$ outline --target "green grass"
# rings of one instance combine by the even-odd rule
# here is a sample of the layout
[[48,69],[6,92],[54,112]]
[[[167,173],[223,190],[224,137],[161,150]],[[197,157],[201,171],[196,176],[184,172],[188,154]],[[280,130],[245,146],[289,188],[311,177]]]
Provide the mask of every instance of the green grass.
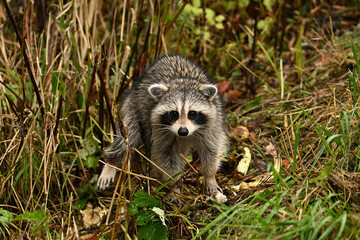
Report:
[[[359,78],[360,74],[358,26],[350,24],[354,7],[359,8],[358,2],[341,3],[341,7],[310,1],[280,4],[281,9],[267,1],[260,1],[258,17],[268,29],[253,39],[254,5],[244,6],[242,1],[192,1],[186,6],[184,1],[125,1],[83,1],[50,1],[47,10],[39,11],[32,1],[23,6],[13,0],[8,3],[15,24],[7,14],[3,0],[0,9],[0,239],[64,239],[92,237],[103,239],[132,239],[136,236],[147,239],[156,239],[163,236],[176,239],[360,239],[360,189]],[[102,153],[119,131],[119,110],[124,95],[132,82],[147,65],[164,53],[180,53],[201,65],[216,82],[228,81],[242,94],[226,104],[227,116],[231,137],[225,164],[217,178],[229,201],[224,205],[202,195],[202,176],[191,168],[186,169],[181,187],[180,202],[171,202],[167,188],[146,174],[148,161],[141,157],[140,166],[125,167],[112,189],[103,193],[97,190],[96,185],[102,164]],[[237,173],[235,169],[243,154],[243,147],[250,149],[252,163],[246,176]],[[252,77],[257,79],[256,97],[246,87]],[[249,137],[233,131],[239,125],[247,128]],[[43,30],[39,25],[42,11],[47,13]],[[23,39],[16,39],[15,26]],[[90,219],[93,225],[85,227],[85,222]],[[268,148],[271,144],[275,150],[269,153]],[[252,46],[256,46],[252,62]],[[241,182],[245,187],[235,190]],[[282,52],[278,52],[280,41]]]

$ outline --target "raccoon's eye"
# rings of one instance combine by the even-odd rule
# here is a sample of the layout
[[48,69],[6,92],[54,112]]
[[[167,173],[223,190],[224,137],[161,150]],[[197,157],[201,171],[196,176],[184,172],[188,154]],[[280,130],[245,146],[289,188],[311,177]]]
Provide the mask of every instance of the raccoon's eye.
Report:
[[174,121],[178,119],[179,117],[179,113],[176,111],[171,111],[170,114],[171,119]]
[[188,114],[188,119],[193,120],[195,120],[197,116],[197,112],[195,111],[189,111]]

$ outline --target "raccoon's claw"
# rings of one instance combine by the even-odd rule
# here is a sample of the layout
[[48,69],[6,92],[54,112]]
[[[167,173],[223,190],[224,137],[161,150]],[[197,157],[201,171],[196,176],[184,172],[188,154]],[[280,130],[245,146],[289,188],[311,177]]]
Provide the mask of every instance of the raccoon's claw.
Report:
[[215,194],[215,193],[219,191],[222,192],[221,188],[216,184],[215,186],[211,185],[209,187],[209,184],[206,188],[206,195],[211,196]]
[[222,192],[222,190],[217,184],[215,188],[213,188],[207,187],[207,195],[213,197],[218,201],[222,203],[223,203],[227,202],[227,198]]
[[116,173],[116,171],[115,169],[110,167],[107,165],[105,165],[98,180],[98,182],[97,186],[100,191],[102,191],[106,189],[112,182],[114,182],[115,177]]

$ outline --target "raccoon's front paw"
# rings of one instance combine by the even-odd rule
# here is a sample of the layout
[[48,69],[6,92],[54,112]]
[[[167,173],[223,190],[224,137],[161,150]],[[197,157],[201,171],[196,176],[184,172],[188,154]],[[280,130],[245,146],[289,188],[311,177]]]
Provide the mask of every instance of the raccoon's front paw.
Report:
[[222,193],[222,189],[217,185],[215,186],[208,186],[207,189],[207,195],[208,195],[215,198],[218,201],[222,203],[228,202],[227,201],[227,197]]
[[218,201],[222,203],[223,203],[227,202],[227,198],[222,192],[218,191],[215,195],[214,198]]
[[116,173],[116,169],[109,167],[111,166],[105,165],[102,171],[100,176],[99,177],[97,186],[100,191],[102,191],[106,189],[112,182],[114,182],[115,177]]

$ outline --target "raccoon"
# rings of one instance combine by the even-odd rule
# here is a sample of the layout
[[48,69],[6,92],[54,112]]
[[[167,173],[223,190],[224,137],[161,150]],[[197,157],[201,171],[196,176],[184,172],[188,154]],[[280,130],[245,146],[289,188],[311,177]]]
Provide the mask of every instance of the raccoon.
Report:
[[[108,163],[120,167],[126,154],[127,144],[132,148],[136,148],[143,144],[142,135],[151,135],[151,160],[172,177],[184,170],[185,162],[180,155],[188,156],[193,150],[198,153],[201,163],[200,169],[204,176],[207,194],[214,196],[217,200],[223,202],[227,201],[216,181],[215,176],[220,164],[222,154],[227,141],[227,133],[224,110],[217,88],[201,68],[187,59],[180,56],[164,56],[153,63],[142,73],[141,77],[134,82],[125,99],[121,111],[123,121],[128,127],[128,142],[122,137],[117,137],[105,152],[104,156]],[[116,173],[115,169],[105,164],[98,181],[98,188],[103,191],[114,179]],[[169,178],[161,171],[155,170],[160,181],[164,181]],[[143,126],[149,126],[144,134]]]

